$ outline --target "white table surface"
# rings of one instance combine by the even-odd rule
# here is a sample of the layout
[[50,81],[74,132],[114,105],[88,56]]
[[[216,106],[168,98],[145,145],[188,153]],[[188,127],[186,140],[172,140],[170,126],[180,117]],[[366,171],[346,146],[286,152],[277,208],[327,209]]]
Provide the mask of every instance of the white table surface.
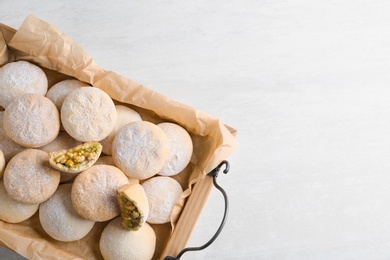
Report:
[[[17,29],[28,14],[32,14],[56,26],[86,50],[103,69],[112,70],[174,99],[214,115],[238,130],[239,149],[228,159],[231,164],[231,171],[217,179],[230,196],[230,208],[229,219],[222,233],[210,247],[200,252],[186,253],[182,259],[390,259],[390,2],[361,0],[321,1],[300,0],[292,1],[235,1],[231,0],[161,1],[42,1],[0,0],[0,21]],[[199,246],[214,234],[222,216],[223,206],[221,195],[214,189],[188,245]],[[17,259],[14,253],[0,249],[0,259]]]

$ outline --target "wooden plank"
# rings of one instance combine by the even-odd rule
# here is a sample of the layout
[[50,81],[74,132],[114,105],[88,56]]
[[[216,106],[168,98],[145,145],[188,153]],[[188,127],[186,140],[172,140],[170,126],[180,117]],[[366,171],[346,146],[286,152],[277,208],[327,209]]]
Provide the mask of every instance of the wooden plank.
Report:
[[175,257],[181,250],[185,248],[187,243],[191,236],[192,232],[208,198],[213,187],[213,178],[209,176],[205,176],[202,180],[195,184],[192,192],[188,199],[175,228],[166,246],[160,259],[164,259],[165,256],[171,256]]

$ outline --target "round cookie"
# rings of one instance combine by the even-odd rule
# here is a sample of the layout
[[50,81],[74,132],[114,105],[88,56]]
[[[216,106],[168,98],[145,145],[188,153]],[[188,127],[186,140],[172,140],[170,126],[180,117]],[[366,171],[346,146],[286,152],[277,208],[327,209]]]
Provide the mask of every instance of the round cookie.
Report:
[[99,244],[101,253],[105,260],[145,259],[146,260],[152,259],[156,246],[156,235],[152,227],[146,223],[138,231],[128,231],[121,227],[121,218],[116,218],[109,223],[102,232]]
[[41,68],[33,64],[26,61],[18,61],[16,62],[12,62],[5,65],[0,68],[0,106],[7,108],[11,101],[16,98],[27,93],[34,93],[43,96],[46,94],[48,87],[48,83],[47,78],[45,74]]
[[47,92],[46,97],[50,99],[56,106],[59,111],[60,111],[63,103],[68,94],[77,89],[81,87],[90,86],[90,85],[84,82],[80,81],[76,79],[68,79],[59,82],[53,85]]
[[10,197],[6,190],[4,185],[2,181],[0,183],[0,220],[10,223],[19,223],[29,218],[35,214],[39,208],[39,204],[26,204],[18,202]]
[[33,204],[40,203],[48,199],[55,191],[59,185],[60,177],[60,172],[54,169],[49,165],[48,158],[49,158],[48,153],[37,149],[27,149],[14,156],[8,163],[5,169],[3,178],[5,187],[8,193],[11,197],[19,202]]
[[148,199],[150,209],[148,218],[147,222],[155,224],[161,224],[169,222],[171,216],[172,210],[175,204],[180,198],[183,191],[181,185],[177,181],[170,177],[162,176],[157,176],[159,177],[154,177],[142,183],[142,187],[144,188],[146,195]]
[[3,175],[5,167],[5,160],[3,152],[0,149],[0,180],[3,176]]
[[72,202],[74,207],[80,216],[87,219],[98,222],[110,220],[120,214],[120,210],[116,196],[116,190],[123,185],[128,183],[128,180],[125,174],[119,169],[113,166],[107,165],[95,165],[81,173],[76,177],[73,183],[71,195]]
[[163,167],[158,174],[164,176],[172,176],[177,174],[184,170],[190,161],[192,156],[193,150],[193,145],[192,140],[188,132],[184,128],[179,125],[172,123],[165,122],[157,125],[163,130],[166,135],[168,139],[169,147],[170,152],[166,163]]
[[109,135],[114,128],[117,115],[114,103],[108,94],[98,88],[90,87],[82,87],[71,92],[64,100],[61,110],[61,118],[62,124],[66,132],[75,139],[82,142],[100,141]]
[[5,161],[7,162],[16,154],[26,149],[26,148],[16,143],[9,138],[6,133],[3,126],[3,118],[4,112],[0,112],[0,150],[2,150],[4,154]]
[[71,202],[71,192],[72,184],[64,184],[59,186],[55,193],[47,200],[39,205],[39,219],[42,226],[48,235],[57,240],[66,242],[78,240],[87,235],[93,227],[95,222],[85,219],[78,215]]
[[168,140],[161,128],[152,123],[144,121],[139,121],[130,123],[121,129],[114,139],[112,146],[112,156],[116,165],[127,175],[132,178],[140,179],[141,180],[146,179],[158,173],[164,165],[169,155],[169,149]]
[[8,137],[15,142],[25,147],[34,148],[40,147],[49,143],[57,137],[60,129],[60,123],[59,112],[53,103],[46,97],[36,94],[25,94],[13,100],[6,109],[3,116],[3,127]]
[[117,117],[117,118],[114,129],[106,138],[101,141],[101,143],[103,146],[103,152],[107,155],[111,155],[112,145],[113,140],[115,136],[119,131],[120,129],[126,125],[131,122],[137,121],[141,121],[142,120],[140,116],[137,112],[130,108],[122,105],[116,105]]

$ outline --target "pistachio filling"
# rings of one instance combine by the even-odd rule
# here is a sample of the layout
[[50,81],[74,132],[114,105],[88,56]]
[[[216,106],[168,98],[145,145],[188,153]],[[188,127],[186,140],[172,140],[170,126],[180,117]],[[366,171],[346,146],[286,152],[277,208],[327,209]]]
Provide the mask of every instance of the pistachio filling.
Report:
[[122,225],[125,229],[132,230],[136,229],[139,227],[141,220],[142,216],[138,209],[134,204],[134,203],[129,200],[124,196],[121,196],[122,203],[121,214],[122,220]]
[[59,164],[61,164],[66,167],[71,169],[75,169],[79,166],[83,164],[86,164],[91,161],[95,158],[98,150],[97,146],[84,146],[80,147],[77,147],[69,150],[65,153],[55,158],[54,161]]

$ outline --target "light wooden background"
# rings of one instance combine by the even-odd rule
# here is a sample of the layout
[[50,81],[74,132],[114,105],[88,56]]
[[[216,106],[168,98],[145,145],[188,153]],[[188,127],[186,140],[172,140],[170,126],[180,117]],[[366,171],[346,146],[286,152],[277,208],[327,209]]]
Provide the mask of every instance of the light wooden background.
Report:
[[[204,251],[184,254],[183,259],[390,259],[390,2],[362,0],[318,1],[303,0],[255,1],[244,0],[146,1],[44,1],[0,0],[0,21],[17,29],[28,14],[32,14],[56,26],[72,38],[90,54],[101,67],[121,74],[174,99],[214,115],[238,130],[239,149],[229,158],[231,169],[228,175],[221,175],[218,180],[230,197],[230,214],[225,228],[217,241]],[[199,246],[211,237],[219,224],[223,212],[222,198],[217,191],[213,191],[188,245]],[[0,258],[17,257],[2,248]]]

